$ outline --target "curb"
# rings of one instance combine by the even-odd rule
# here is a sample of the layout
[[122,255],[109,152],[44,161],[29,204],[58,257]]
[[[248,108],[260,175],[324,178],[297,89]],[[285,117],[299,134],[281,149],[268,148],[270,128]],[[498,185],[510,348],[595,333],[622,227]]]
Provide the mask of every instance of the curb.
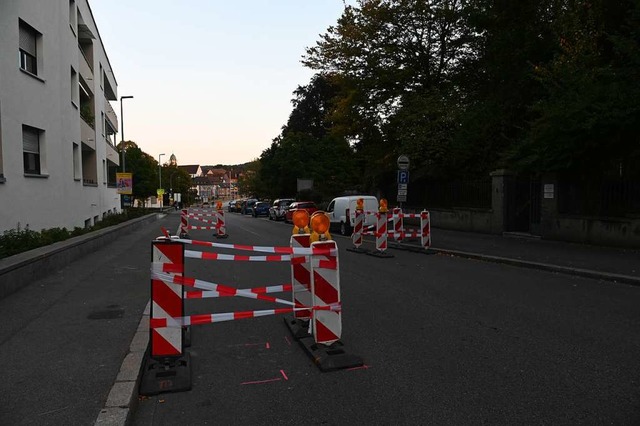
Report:
[[112,387],[108,395],[107,400],[103,408],[100,412],[95,422],[95,426],[123,426],[127,424],[132,420],[132,416],[137,406],[138,400],[138,389],[142,365],[147,348],[149,339],[149,330],[150,300],[146,306],[136,332],[130,346],[129,351],[122,363],[120,370]]
[[419,246],[408,244],[396,244],[388,246],[389,248],[409,251],[426,254],[434,253],[490,262],[510,265],[514,266],[548,271],[583,277],[633,285],[640,286],[640,277],[612,273],[557,265],[496,256],[487,255],[456,250],[436,248],[432,247],[426,250]]

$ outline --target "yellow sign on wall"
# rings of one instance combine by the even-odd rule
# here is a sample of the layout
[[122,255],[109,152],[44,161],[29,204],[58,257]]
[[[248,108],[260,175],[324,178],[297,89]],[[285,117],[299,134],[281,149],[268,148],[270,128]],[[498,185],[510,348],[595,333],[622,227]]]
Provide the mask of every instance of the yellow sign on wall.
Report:
[[159,188],[158,190],[157,188],[157,195],[160,196],[164,195],[165,192],[163,188]]
[[117,193],[119,194],[132,195],[132,173],[116,173],[117,187]]

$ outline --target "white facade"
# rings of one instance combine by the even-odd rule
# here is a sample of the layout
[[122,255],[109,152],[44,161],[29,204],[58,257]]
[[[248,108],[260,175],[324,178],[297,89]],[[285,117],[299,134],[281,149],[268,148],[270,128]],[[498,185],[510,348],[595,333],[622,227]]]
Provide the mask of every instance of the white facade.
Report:
[[0,2],[0,72],[0,202],[0,231],[27,227],[36,231],[56,227],[74,228],[92,225],[106,215],[120,211],[120,200],[116,190],[115,172],[120,161],[115,147],[118,122],[110,101],[117,101],[117,84],[87,0],[30,0],[4,1]]

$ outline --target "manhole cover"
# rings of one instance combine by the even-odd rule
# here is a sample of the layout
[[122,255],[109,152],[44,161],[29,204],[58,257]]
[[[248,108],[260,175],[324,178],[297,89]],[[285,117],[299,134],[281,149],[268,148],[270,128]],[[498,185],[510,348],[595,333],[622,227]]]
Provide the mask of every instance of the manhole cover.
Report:
[[124,314],[124,309],[120,308],[115,309],[111,309],[93,312],[88,315],[87,319],[93,319],[97,320],[102,319],[115,319],[122,318]]

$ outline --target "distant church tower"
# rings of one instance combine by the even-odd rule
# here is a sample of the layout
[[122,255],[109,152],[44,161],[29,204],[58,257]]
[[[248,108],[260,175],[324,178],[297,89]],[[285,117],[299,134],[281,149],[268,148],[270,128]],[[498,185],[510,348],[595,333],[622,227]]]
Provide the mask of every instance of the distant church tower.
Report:
[[177,166],[177,161],[176,156],[172,153],[170,157],[170,158],[169,162],[170,166]]

